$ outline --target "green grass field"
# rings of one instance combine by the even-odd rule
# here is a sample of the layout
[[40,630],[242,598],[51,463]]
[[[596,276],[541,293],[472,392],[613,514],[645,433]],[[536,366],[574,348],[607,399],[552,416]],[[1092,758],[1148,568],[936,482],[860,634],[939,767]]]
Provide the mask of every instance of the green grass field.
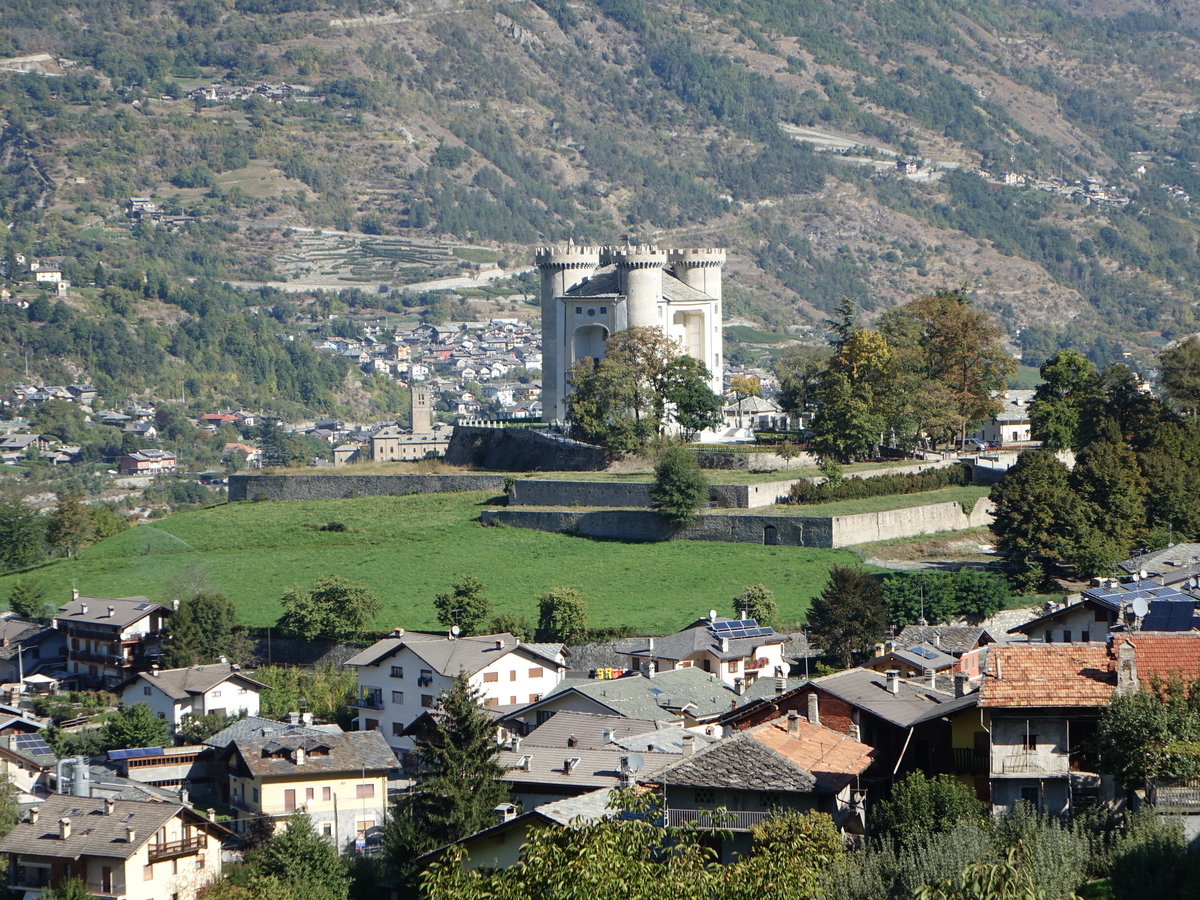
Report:
[[[573,586],[585,593],[593,626],[629,625],[643,632],[670,633],[714,608],[730,614],[732,598],[746,586],[760,581],[776,592],[782,621],[802,620],[810,598],[820,592],[831,564],[861,564],[851,552],[704,542],[631,543],[594,540],[508,527],[484,528],[476,520],[486,492],[316,501],[238,503],[184,513],[129,530],[90,548],[77,560],[58,560],[25,572],[0,578],[0,597],[7,597],[14,581],[24,576],[42,587],[52,600],[66,602],[73,586],[93,597],[143,595],[159,601],[171,598],[173,586],[200,578],[235,601],[246,624],[267,625],[279,617],[279,596],[292,585],[308,586],[320,576],[337,574],[367,583],[378,593],[386,609],[376,622],[377,627],[435,628],[432,597],[459,576],[470,574],[482,580],[498,612],[516,613],[536,621],[536,596],[552,586]],[[349,532],[321,532],[316,527],[335,520],[347,524]]]

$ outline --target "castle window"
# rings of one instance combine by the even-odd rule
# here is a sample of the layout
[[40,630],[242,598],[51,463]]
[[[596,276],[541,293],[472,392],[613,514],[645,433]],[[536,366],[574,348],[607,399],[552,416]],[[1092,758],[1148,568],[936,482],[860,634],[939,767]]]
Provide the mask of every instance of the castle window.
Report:
[[608,311],[607,307],[600,307],[600,314],[605,315],[607,315]]
[[596,309],[594,308],[589,308],[588,311],[588,315],[592,317],[596,316]]
[[582,315],[583,311],[583,307],[576,307],[576,311],[575,309],[577,315]]

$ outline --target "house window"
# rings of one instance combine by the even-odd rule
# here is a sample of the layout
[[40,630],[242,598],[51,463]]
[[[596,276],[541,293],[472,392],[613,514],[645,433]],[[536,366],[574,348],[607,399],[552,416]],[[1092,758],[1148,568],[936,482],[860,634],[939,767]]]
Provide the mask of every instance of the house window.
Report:
[[715,802],[715,791],[710,788],[696,788],[693,792],[693,800],[697,806],[704,804],[711,804]]
[[310,787],[305,789],[305,798],[306,802],[313,801],[315,798],[315,788]]
[[1038,742],[1038,737],[1036,733],[1027,733],[1023,739],[1023,748],[1028,751],[1033,751],[1037,750]]
[[510,670],[510,681],[517,681],[517,670]]
[[542,667],[534,667],[529,669],[528,678],[540,678],[544,676],[544,671]]
[[760,799],[762,808],[766,810],[778,809],[780,806],[780,796],[778,792],[770,791],[760,792]]
[[211,696],[215,698],[216,697],[220,697],[221,695],[221,690],[218,689],[211,692]]
[[326,837],[332,837],[333,833],[332,828],[332,823],[327,822],[322,824],[322,835]]
[[486,683],[493,683],[498,682],[498,672],[485,672],[484,674],[483,681]]
[[391,666],[391,677],[396,678],[404,678],[403,670],[403,666]]
[[142,689],[145,696],[152,696],[152,689],[150,686],[146,686]]
[[197,870],[201,870],[205,868],[205,859],[204,854],[198,854],[196,860],[195,867]]
[[356,784],[356,799],[367,799],[374,798],[375,794],[375,787],[374,783]]
[[392,730],[393,736],[403,736],[404,728],[403,723],[399,722],[393,722],[392,725]]
[[143,875],[144,881],[152,881],[154,877],[153,872],[153,864],[143,866]]
[[296,808],[296,789],[286,789],[284,792],[284,808],[286,812],[294,812]]
[[364,721],[364,730],[369,731],[378,729],[379,725],[379,720],[371,718],[366,718]]
[[240,688],[239,691],[239,695],[244,695],[250,693],[250,690],[247,688]]
[[607,315],[608,311],[607,307],[603,306],[601,307],[600,308],[600,314],[605,315]]
[[1043,639],[1045,643],[1052,643],[1052,636],[1051,632],[1048,628],[1044,635],[1043,634]]
[[434,697],[431,695],[421,695],[421,706],[425,708],[430,708],[434,707]]
[[1063,642],[1068,643],[1072,643],[1072,634],[1071,630],[1063,630]]
[[576,307],[576,314],[578,315],[582,315],[583,313],[583,307],[579,306],[580,307]]
[[1081,641],[1085,643],[1090,643],[1090,632],[1085,630],[1081,632]]
[[543,696],[539,694],[529,694],[529,702],[531,703],[539,701]]
[[484,701],[484,706],[490,707],[499,705],[499,699],[494,697],[488,698]]
[[1108,619],[1108,612],[1102,609],[1096,609],[1094,615],[1094,621],[1107,623]]
[[259,789],[256,787],[252,789],[252,798],[255,803],[258,803],[260,798]]
[[392,691],[391,694],[392,703],[397,704],[404,704],[404,695],[402,691]]
[[730,660],[727,665],[727,671],[730,673],[735,673],[739,671],[740,660]]
[[323,786],[322,791],[322,798],[323,802],[330,802],[332,798],[332,788],[329,786]]
[[1040,789],[1036,786],[1025,786],[1020,789],[1020,800],[1027,803],[1035,809],[1040,810]]

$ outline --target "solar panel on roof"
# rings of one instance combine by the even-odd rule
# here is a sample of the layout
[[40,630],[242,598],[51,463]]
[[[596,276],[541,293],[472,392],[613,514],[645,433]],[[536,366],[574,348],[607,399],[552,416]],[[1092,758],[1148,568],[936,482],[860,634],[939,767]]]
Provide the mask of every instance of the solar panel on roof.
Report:
[[136,606],[135,607],[136,610],[145,610],[151,608],[152,604],[148,603],[143,603]]
[[54,752],[41,735],[37,734],[18,734],[14,736],[14,743],[17,748],[23,751],[37,755],[48,755],[53,756]]
[[908,651],[925,659],[932,660],[938,658],[938,653],[928,648],[918,647],[913,647]]

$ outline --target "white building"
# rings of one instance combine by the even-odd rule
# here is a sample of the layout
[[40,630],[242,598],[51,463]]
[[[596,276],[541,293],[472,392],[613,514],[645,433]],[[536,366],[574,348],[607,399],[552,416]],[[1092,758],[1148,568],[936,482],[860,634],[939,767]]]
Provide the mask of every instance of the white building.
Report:
[[657,327],[677,343],[681,351],[703,363],[711,374],[709,386],[718,395],[722,390],[723,352],[721,298],[725,251],[719,248],[662,250],[650,246],[584,247],[572,245],[540,248],[535,252],[535,262],[541,273],[543,416],[548,423],[564,420],[568,369],[584,358],[603,359],[606,341],[613,333],[632,327]]
[[648,673],[693,667],[718,676],[724,684],[743,691],[759,678],[786,676],[790,665],[783,660],[784,637],[748,618],[732,619],[714,616],[699,620],[678,633],[658,638],[650,637],[642,648],[617,651],[630,657],[630,668]]
[[468,637],[412,632],[397,629],[392,636],[379,641],[346,662],[357,669],[359,714],[356,721],[358,730],[381,730],[393,748],[409,749],[413,744],[402,734],[413,721],[437,707],[440,696],[451,688],[454,677],[462,672],[468,675],[471,685],[480,692],[485,706],[514,706],[536,701],[559,685],[567,668],[556,645],[526,645],[507,633]]
[[209,713],[234,716],[244,713],[249,716],[257,716],[260,706],[259,694],[267,686],[243,674],[237,665],[225,663],[143,672],[126,683],[121,693],[122,702],[128,707],[143,702],[161,717],[170,722],[173,730],[179,730],[185,716],[199,717]]

